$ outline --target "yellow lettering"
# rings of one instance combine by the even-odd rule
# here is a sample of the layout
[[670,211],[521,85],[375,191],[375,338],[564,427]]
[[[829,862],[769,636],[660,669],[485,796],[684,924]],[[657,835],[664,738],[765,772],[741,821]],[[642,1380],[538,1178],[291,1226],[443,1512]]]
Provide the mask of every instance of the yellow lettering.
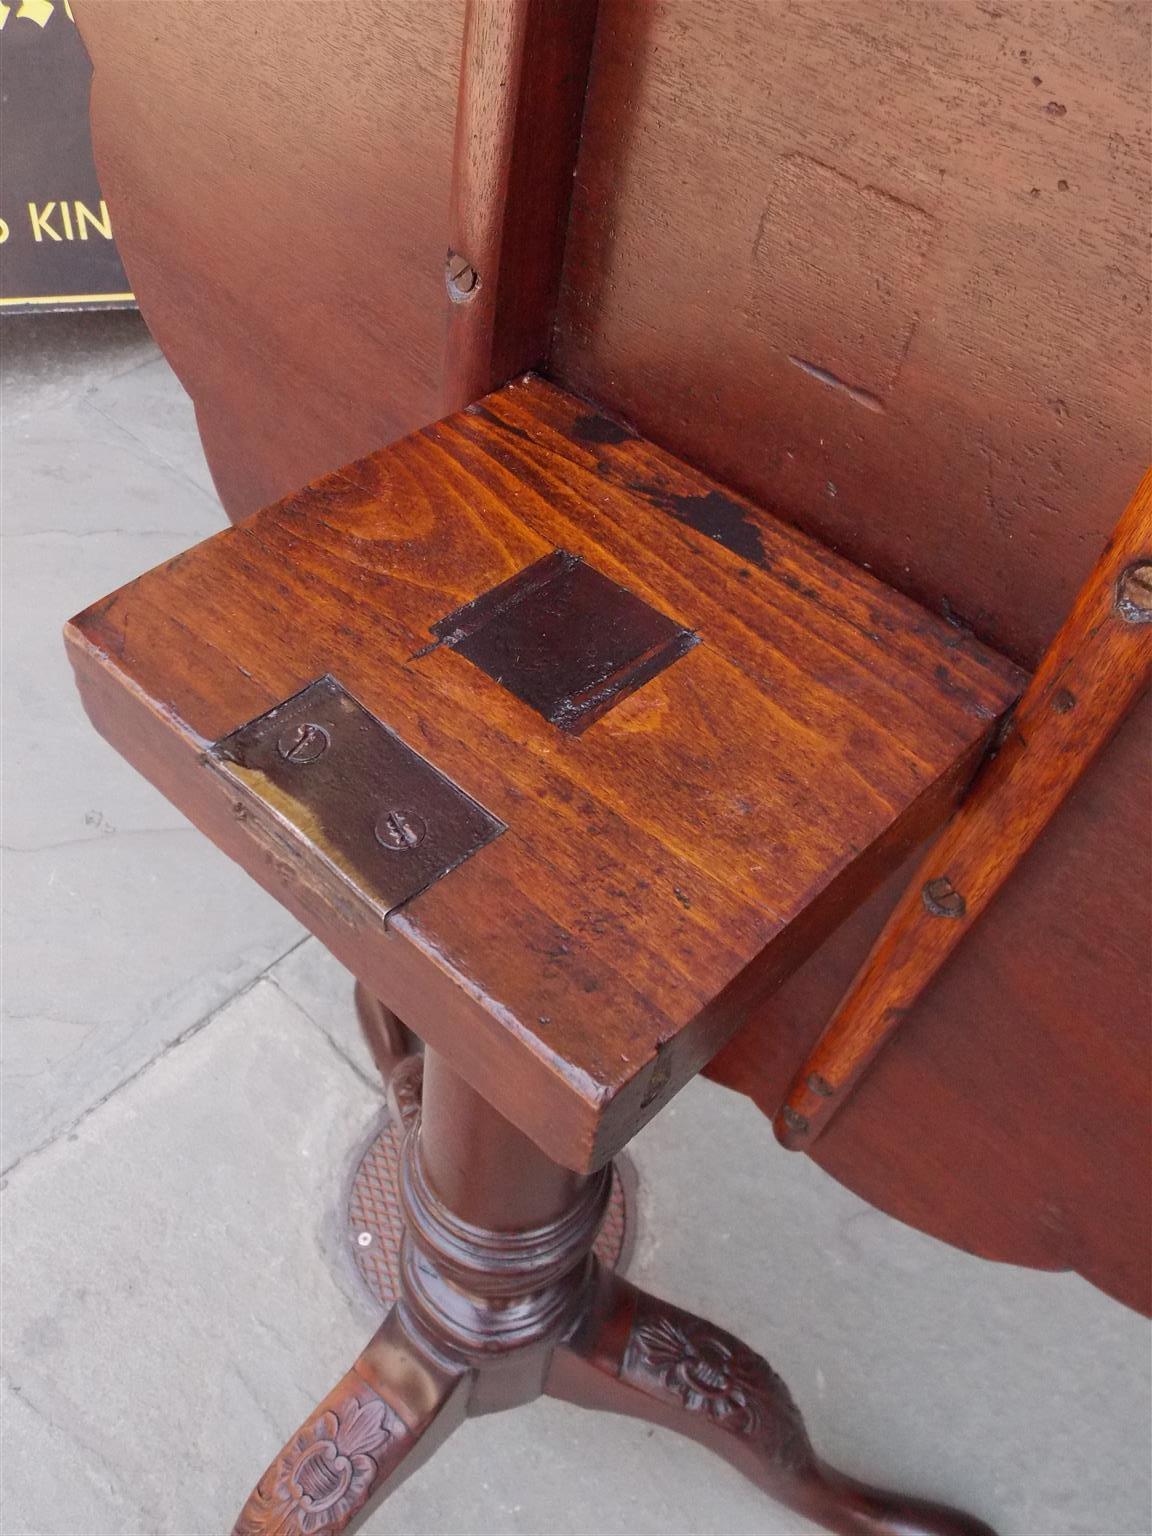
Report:
[[33,21],[41,28],[45,27],[55,8],[51,0],[22,0],[16,13],[17,19],[25,18]]
[[5,243],[9,236],[9,226],[5,220],[0,219],[0,244]]
[[111,222],[106,203],[102,198],[100,202],[100,213],[99,218],[84,204],[78,200],[74,202],[77,229],[80,240],[87,240],[89,224],[108,241],[112,239]]
[[[43,30],[56,8],[53,0],[19,0],[19,6],[15,13],[17,19],[29,19]],[[0,32],[4,28],[12,12],[12,6],[0,0]],[[70,21],[75,22],[70,0],[61,0],[63,11]]]
[[66,239],[70,241],[74,239],[74,235],[70,211],[67,203],[61,200],[60,205],[60,213],[64,228]]
[[56,203],[52,201],[45,204],[42,210],[38,209],[36,204],[32,202],[27,203],[34,239],[38,243],[42,243],[45,233],[54,241],[60,242],[62,237],[48,222]]

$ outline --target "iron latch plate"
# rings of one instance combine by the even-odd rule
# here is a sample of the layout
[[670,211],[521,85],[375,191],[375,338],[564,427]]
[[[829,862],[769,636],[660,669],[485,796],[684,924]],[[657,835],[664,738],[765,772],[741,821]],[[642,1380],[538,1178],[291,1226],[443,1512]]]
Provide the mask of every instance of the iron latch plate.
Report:
[[580,734],[613,707],[692,649],[700,638],[568,551],[555,550],[432,625],[437,645],[449,646],[554,725],[571,734]]
[[506,830],[504,825],[408,745],[328,675],[215,743],[209,755],[225,776],[296,833],[296,837],[388,913],[417,895]]

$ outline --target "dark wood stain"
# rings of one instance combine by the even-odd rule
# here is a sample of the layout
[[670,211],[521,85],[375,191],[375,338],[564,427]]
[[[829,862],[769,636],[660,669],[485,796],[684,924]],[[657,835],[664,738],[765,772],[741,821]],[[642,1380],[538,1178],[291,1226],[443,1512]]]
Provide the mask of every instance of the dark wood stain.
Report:
[[572,424],[570,435],[574,440],[583,444],[620,445],[637,435],[621,423],[599,412],[579,416]]
[[702,494],[677,494],[658,486],[636,485],[634,489],[672,517],[710,538],[749,563],[765,568],[767,559],[760,531],[749,517],[749,508],[719,490],[711,490]]
[[[867,1528],[876,1536],[994,1536],[987,1524],[949,1508],[861,1484],[819,1459],[789,1389],[764,1359],[721,1328],[615,1278],[620,1243],[605,1253],[596,1235],[614,1220],[609,1191],[621,1181],[609,1170],[581,1177],[556,1166],[463,1081],[439,1052],[404,1056],[415,1042],[399,1018],[360,993],[360,1018],[397,1118],[406,1132],[403,1234],[414,1262],[400,1265],[398,1246],[391,1249],[399,1301],[342,1378],[277,1454],[244,1506],[232,1536],[275,1536],[302,1529],[303,1489],[317,1487],[317,1452],[326,1467],[356,1465],[337,1497],[309,1500],[306,1511],[309,1536],[352,1536],[405,1474],[429,1457],[466,1416],[528,1403],[543,1394],[590,1409],[624,1413],[677,1431],[726,1459],[769,1495],[832,1532]],[[708,1362],[707,1393],[699,1388],[700,1361]]]

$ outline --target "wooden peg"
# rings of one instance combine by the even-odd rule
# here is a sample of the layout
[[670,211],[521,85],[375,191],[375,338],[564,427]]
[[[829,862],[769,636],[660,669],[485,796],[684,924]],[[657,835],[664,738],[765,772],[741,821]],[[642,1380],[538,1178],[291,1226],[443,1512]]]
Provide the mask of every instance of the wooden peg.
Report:
[[838,1008],[791,1085],[774,1123],[778,1139],[793,1150],[809,1148],[968,930],[981,915],[1146,686],[1152,669],[1152,473],[1149,469],[1026,690],[999,745],[957,813],[925,857]]

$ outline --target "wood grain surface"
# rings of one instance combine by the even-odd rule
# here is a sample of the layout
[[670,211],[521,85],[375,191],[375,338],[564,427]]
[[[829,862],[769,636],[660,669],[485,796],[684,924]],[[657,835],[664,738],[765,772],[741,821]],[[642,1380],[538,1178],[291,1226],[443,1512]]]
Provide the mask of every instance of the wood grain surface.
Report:
[[[304,919],[372,991],[560,1163],[592,1168],[616,1150],[729,1038],[753,1000],[779,982],[914,844],[945,817],[1022,678],[994,653],[560,391],[530,378],[301,492],[141,578],[78,618],[69,635],[85,700],[97,726],[200,825]],[[310,839],[293,835],[216,771],[203,749],[326,673],[507,827],[507,831],[390,915]],[[559,728],[435,635],[441,618],[559,547],[700,637],[700,642],[576,735]]]
[[441,411],[457,410],[548,356],[598,0],[473,0],[466,9],[455,137],[449,245],[472,269],[450,310]]
[[564,382],[618,410],[650,436],[938,609],[943,600],[981,635],[1030,667],[1056,630],[1149,459],[1148,72],[1152,9],[1104,3],[848,0],[766,5],[754,0],[602,0],[552,367]]
[[[1058,627],[1148,460],[1146,5],[835,0],[764,7],[751,0],[602,0],[552,372],[624,409],[654,437],[1033,666]],[[464,13],[462,5],[224,3],[74,0],[95,65],[95,147],[127,264],[148,321],[195,400],[218,484],[234,517],[438,414],[446,308],[443,262],[449,229]],[[1152,1196],[1146,1058],[1152,995],[1150,704],[1143,703],[1078,785],[981,925],[814,1150],[818,1161],[876,1206],[986,1257],[1081,1272],[1131,1304],[1152,1308],[1146,1212]],[[709,1069],[772,1113],[914,868],[910,863],[762,1008]]]

